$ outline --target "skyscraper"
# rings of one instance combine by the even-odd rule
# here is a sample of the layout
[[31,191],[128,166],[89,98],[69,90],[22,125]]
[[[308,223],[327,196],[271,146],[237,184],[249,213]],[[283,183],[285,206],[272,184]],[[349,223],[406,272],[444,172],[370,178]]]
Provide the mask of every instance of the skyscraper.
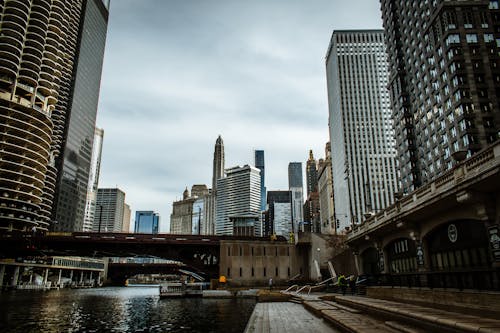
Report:
[[323,234],[332,234],[336,233],[336,223],[334,213],[333,190],[333,183],[331,163],[331,146],[329,141],[325,147],[325,159],[320,159],[318,171],[318,191],[319,197],[320,219],[320,232]]
[[318,190],[317,164],[316,160],[314,158],[312,150],[310,150],[309,153],[309,159],[307,160],[306,167],[306,172],[307,192],[307,196],[309,196],[311,192],[317,192]]
[[303,206],[304,202],[303,193],[303,185],[302,162],[290,162],[288,166],[288,183],[292,198],[292,218],[293,230],[296,235],[299,230],[299,225],[303,220]]
[[124,210],[122,227],[122,231],[127,233],[130,232],[130,225],[131,213],[131,209],[129,205],[125,203],[124,206]]
[[[54,192],[62,154],[62,145],[66,138],[66,133],[71,105],[83,88],[77,84],[78,68],[91,51],[93,58],[100,58],[98,41],[89,48],[85,40],[90,37],[90,29],[100,29],[102,25],[90,19],[94,12],[91,8],[100,7],[107,23],[107,10],[99,0],[84,0],[67,1],[55,0],[51,1],[23,2],[15,1],[1,2],[0,24],[2,33],[0,37],[0,118],[0,144],[2,148],[0,155],[0,185],[2,193],[0,197],[0,229],[9,231],[16,230],[29,230],[33,227],[46,231],[54,219],[51,216],[54,200]],[[91,123],[87,139],[80,143],[80,148],[85,151],[90,162],[90,148],[93,137],[94,123]],[[83,215],[88,178],[81,182],[80,228],[83,221]]]
[[474,1],[457,1],[441,0],[427,1],[381,0],[382,13],[390,71],[388,84],[394,117],[397,152],[402,190],[407,193],[432,180],[455,164],[453,154],[457,157],[464,152],[469,156],[482,149],[499,138],[500,122],[500,22],[499,1],[478,0]]
[[310,231],[319,233],[320,231],[319,199],[318,186],[318,174],[317,163],[314,157],[311,149],[309,152],[309,157],[306,163],[306,172],[307,192],[307,196],[306,200],[304,204],[304,222],[309,223]]
[[217,186],[217,180],[224,177],[225,158],[224,155],[224,144],[222,139],[220,135],[219,135],[216,141],[214,153],[213,164],[212,192],[216,194]]
[[226,170],[226,177],[218,179],[217,184],[216,216],[215,223],[215,235],[233,235],[233,226],[230,219],[244,216],[255,215],[259,220],[260,214],[260,170],[248,165],[241,167],[234,167]]
[[104,131],[96,127],[94,135],[94,142],[92,150],[91,165],[89,173],[89,180],[87,190],[87,195],[86,199],[84,221],[82,231],[86,232],[88,231],[92,231],[92,227],[94,219],[96,207],[97,194],[99,177],[101,160],[103,139]]
[[292,226],[292,212],[291,191],[269,191],[267,198],[267,202],[269,209],[269,230],[266,230],[266,234],[273,234],[283,236],[289,239],[291,231],[293,231]]
[[157,234],[159,231],[159,227],[160,219],[159,214],[152,211],[136,211],[134,233],[138,233]]
[[264,154],[264,150],[255,150],[255,167],[260,170],[261,182],[261,211],[267,210],[266,209],[266,197],[265,176],[265,165]]
[[123,228],[123,224],[125,209],[125,193],[117,188],[100,188],[97,192],[96,210],[92,232],[121,232]]
[[58,224],[54,225],[54,230],[67,231],[82,231],[85,214],[85,207],[90,168],[96,118],[107,29],[108,15],[108,10],[103,0],[84,0],[82,8],[82,17],[79,27],[77,56],[75,60],[74,80],[70,87],[70,96],[68,100],[68,110],[61,148],[61,153],[55,161],[58,172],[54,204],[52,208],[52,220],[57,220]]
[[326,58],[326,65],[329,107],[329,122],[331,146],[335,217],[341,230],[353,223],[362,223],[365,214],[385,208],[392,203],[397,189],[397,179],[394,142],[389,97],[386,87],[387,83],[387,64],[382,30],[360,30],[356,31],[333,31]]

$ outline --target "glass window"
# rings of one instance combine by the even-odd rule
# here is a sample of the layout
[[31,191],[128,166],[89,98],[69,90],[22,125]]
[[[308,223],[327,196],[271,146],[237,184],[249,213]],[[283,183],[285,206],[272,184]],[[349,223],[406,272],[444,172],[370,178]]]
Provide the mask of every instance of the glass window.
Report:
[[477,34],[466,34],[466,39],[467,43],[477,43],[478,41]]

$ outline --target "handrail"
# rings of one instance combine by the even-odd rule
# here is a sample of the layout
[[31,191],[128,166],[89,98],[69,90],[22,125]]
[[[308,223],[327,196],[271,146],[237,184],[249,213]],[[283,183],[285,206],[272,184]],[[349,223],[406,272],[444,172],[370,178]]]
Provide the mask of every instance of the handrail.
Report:
[[298,288],[300,286],[296,284],[294,285],[293,285],[286,289],[285,292],[289,292],[290,290],[294,288]]
[[306,285],[302,287],[296,291],[297,294],[301,292],[301,291],[307,287],[310,287],[310,285]]
[[320,286],[331,280],[335,279],[337,277],[331,277],[331,278],[324,280],[316,284],[315,286]]

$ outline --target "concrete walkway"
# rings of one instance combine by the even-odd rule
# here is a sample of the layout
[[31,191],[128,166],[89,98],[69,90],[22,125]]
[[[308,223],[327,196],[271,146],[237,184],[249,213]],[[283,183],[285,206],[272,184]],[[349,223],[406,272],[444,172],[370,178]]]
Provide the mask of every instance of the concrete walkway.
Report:
[[282,333],[305,333],[309,332],[314,333],[338,333],[339,331],[334,329],[321,319],[315,316],[299,304],[288,302],[273,302],[271,303],[257,303],[246,327],[245,333]]

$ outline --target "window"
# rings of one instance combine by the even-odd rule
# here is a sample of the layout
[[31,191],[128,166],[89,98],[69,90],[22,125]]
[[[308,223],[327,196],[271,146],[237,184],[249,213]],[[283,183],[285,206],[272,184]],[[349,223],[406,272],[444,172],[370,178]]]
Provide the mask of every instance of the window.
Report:
[[494,42],[494,38],[493,34],[489,33],[485,34],[484,35],[484,39],[485,43]]
[[499,1],[497,0],[491,0],[489,5],[489,9],[499,9]]
[[477,34],[466,34],[466,39],[467,43],[477,43],[478,41]]

